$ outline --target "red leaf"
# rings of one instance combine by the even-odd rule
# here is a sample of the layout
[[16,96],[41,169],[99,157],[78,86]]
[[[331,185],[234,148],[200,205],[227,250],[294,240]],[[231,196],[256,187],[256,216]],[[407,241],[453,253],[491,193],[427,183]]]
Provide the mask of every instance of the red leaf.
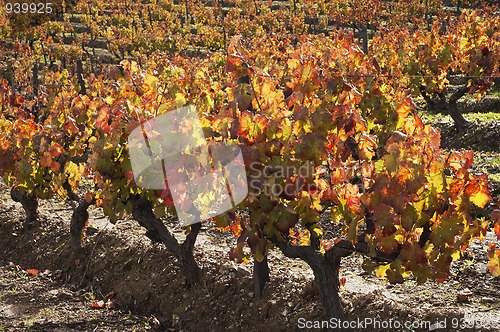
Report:
[[311,195],[318,193],[319,191],[318,187],[314,184],[308,186],[308,193]]
[[17,94],[13,94],[11,97],[11,103],[14,107],[18,107],[22,105],[24,103],[24,99],[23,95]]
[[93,308],[102,309],[106,307],[106,303],[103,301],[102,300],[98,301],[94,300],[91,305]]
[[74,120],[72,119],[68,119],[65,123],[63,128],[71,134],[71,135],[79,133],[79,130],[75,124]]
[[34,269],[29,269],[25,271],[28,273],[26,274],[34,276],[38,275],[39,271],[40,270]]
[[85,197],[86,202],[90,204],[94,198],[94,194],[89,192],[87,192],[84,197]]

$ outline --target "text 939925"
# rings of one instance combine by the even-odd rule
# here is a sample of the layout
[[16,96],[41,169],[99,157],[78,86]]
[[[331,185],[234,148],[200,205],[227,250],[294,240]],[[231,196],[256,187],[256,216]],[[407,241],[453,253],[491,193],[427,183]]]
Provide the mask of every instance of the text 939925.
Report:
[[6,12],[9,14],[50,14],[53,12],[52,3],[34,2],[7,2],[5,5]]

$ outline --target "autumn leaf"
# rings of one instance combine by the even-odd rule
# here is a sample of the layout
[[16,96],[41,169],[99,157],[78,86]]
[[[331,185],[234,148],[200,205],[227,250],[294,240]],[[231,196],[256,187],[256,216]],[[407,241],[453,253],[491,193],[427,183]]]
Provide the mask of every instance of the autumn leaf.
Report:
[[101,309],[105,308],[106,307],[106,303],[102,300],[96,301],[95,299],[91,304],[92,308]]
[[486,174],[482,174],[484,175],[475,176],[475,178],[467,185],[465,190],[466,194],[470,195],[470,201],[482,209],[491,199],[487,183],[488,178]]
[[382,278],[386,276],[387,271],[390,267],[390,264],[386,264],[388,265],[383,265],[379,266],[377,270],[376,271],[376,275],[378,278]]
[[415,107],[410,97],[409,97],[399,104],[396,110],[396,111],[398,115],[398,122],[397,126],[398,128],[404,125],[405,121],[404,120],[414,109]]
[[377,205],[374,209],[373,214],[373,218],[377,226],[382,230],[383,234],[388,235],[392,234],[396,231],[395,224],[397,223],[398,219],[392,207],[384,203]]
[[53,158],[54,158],[62,154],[64,150],[64,149],[59,143],[55,142],[54,142],[49,147],[48,151]]
[[489,261],[487,265],[487,267],[491,274],[495,277],[496,277],[500,276],[500,250],[496,249],[496,247],[495,243],[491,243],[489,246],[488,251],[488,255]]
[[229,227],[230,227],[230,229],[233,233],[235,237],[239,237],[241,234],[243,230],[240,223],[236,222],[238,223],[231,223]]
[[398,248],[399,243],[398,242],[394,237],[390,236],[391,237],[381,237],[378,242],[378,245],[380,249],[383,253],[390,254],[396,251]]
[[68,119],[65,123],[63,127],[70,135],[73,135],[79,133],[79,129],[77,128],[73,119]]
[[44,152],[43,156],[41,157],[39,162],[41,167],[50,167],[52,163],[52,159],[53,159],[49,152]]
[[50,168],[54,173],[58,172],[60,169],[60,163],[56,161],[55,161],[51,163]]
[[27,269],[26,272],[28,275],[35,276],[39,274],[39,270],[35,269]]
[[303,136],[297,146],[295,151],[296,157],[303,161],[310,160],[320,163],[321,160],[326,160],[328,155],[325,147],[326,141],[324,137],[319,134],[315,133],[310,133]]

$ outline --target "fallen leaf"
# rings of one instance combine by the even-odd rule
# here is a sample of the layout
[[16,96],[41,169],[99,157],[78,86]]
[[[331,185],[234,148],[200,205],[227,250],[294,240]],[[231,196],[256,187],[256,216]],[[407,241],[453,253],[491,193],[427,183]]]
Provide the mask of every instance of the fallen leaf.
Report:
[[102,300],[98,301],[93,300],[95,301],[93,301],[91,306],[94,308],[101,309],[106,307],[106,303]]
[[28,273],[26,274],[34,276],[38,275],[39,271],[40,270],[34,269],[29,269],[25,271]]

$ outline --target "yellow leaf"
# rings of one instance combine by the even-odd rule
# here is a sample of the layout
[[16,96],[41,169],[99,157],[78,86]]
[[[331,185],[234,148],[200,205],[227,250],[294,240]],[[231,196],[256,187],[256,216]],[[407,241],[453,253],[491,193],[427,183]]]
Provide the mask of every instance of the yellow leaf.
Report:
[[302,235],[299,240],[299,245],[302,246],[309,246],[311,244],[310,239],[310,232],[308,230],[304,230],[303,234]]
[[455,261],[459,259],[460,259],[460,252],[459,250],[455,250],[451,255],[452,260]]
[[488,178],[486,174],[482,174],[484,175],[475,176],[472,180],[466,187],[465,193],[470,195],[470,201],[482,209],[491,199],[487,185]]
[[157,79],[155,76],[148,74],[146,74],[145,77],[144,82],[153,89],[156,89],[158,81],[158,77]]
[[490,201],[491,197],[487,194],[481,191],[475,194],[471,195],[470,199],[472,203],[473,203],[479,207],[482,208]]
[[109,96],[105,98],[105,102],[109,105],[112,105],[114,102],[114,98],[113,98],[110,96]]
[[323,235],[323,231],[322,230],[319,226],[315,225],[314,225],[311,230],[315,235],[317,237],[319,237]]
[[289,68],[289,69],[293,70],[297,68],[300,64],[300,60],[296,59],[289,59],[287,62],[287,64]]
[[186,104],[186,100],[184,96],[180,93],[176,93],[175,98],[175,106],[177,107],[181,107],[185,105]]
[[314,199],[312,200],[313,208],[318,211],[322,211],[322,207],[320,203],[320,200],[318,199]]
[[488,268],[491,274],[495,277],[496,277],[500,276],[500,250],[495,250],[493,254],[494,255],[490,255],[490,259],[487,265]]
[[431,186],[435,188],[438,193],[440,193],[444,191],[445,187],[445,177],[443,173],[436,173],[438,174],[433,174],[428,176],[427,178]]
[[168,111],[169,107],[169,105],[165,104],[161,104],[163,105],[160,105],[157,112],[158,114],[162,114]]
[[390,267],[390,264],[385,265],[379,266],[379,267],[376,272],[376,276],[379,278],[384,278],[386,275],[387,271]]
[[84,170],[84,166],[82,165],[78,165],[71,161],[70,161],[65,164],[65,167],[64,172],[69,175],[68,176],[68,182],[73,189],[74,189],[78,188],[80,179],[81,179],[81,174],[82,174]]

